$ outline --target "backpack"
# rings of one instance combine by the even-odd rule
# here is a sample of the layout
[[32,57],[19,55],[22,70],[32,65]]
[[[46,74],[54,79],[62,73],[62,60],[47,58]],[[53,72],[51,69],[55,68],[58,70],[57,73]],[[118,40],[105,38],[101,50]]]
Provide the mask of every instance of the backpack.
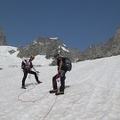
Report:
[[64,66],[65,66],[67,71],[71,71],[72,67],[72,64],[70,59],[66,57],[65,56],[65,60],[64,63],[65,61]]
[[30,61],[29,63],[29,58],[25,58],[22,60],[21,67],[23,69],[29,69],[30,71],[31,65]]

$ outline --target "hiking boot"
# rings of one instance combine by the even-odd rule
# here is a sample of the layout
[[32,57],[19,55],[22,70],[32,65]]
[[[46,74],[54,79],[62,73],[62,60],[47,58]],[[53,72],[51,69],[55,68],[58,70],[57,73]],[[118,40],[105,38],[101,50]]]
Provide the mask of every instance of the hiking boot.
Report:
[[59,91],[61,92],[56,92],[55,95],[59,95],[64,94],[64,91]]
[[37,83],[39,84],[43,82],[39,81]]
[[48,91],[51,93],[56,93],[57,91],[57,89],[53,89],[53,90]]
[[22,86],[21,89],[26,89],[26,87],[24,86]]

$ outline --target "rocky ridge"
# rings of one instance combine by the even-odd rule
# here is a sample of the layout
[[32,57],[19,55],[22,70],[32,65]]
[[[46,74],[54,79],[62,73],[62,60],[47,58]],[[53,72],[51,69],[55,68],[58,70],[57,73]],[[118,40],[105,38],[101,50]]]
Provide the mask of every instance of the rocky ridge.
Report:
[[[28,57],[32,55],[45,55],[47,59],[50,59],[53,55],[55,52],[59,52],[61,56],[65,56],[70,58],[72,62],[77,62],[90,59],[95,59],[100,58],[113,56],[118,55],[120,54],[120,27],[118,27],[116,31],[114,36],[107,41],[107,43],[104,43],[96,45],[89,46],[84,52],[81,52],[76,49],[70,49],[58,38],[43,38],[39,37],[31,43],[29,45],[22,47],[23,46],[19,46],[17,50],[19,51],[18,55],[17,56],[21,58],[24,57]],[[0,30],[0,45],[7,45],[6,38],[4,33],[1,27]]]
[[31,55],[46,55],[47,60],[48,59],[54,56],[52,55],[56,52],[58,52],[61,56],[65,56],[68,57],[74,62],[78,60],[81,54],[80,53],[77,49],[74,49],[70,50],[64,43],[63,44],[59,38],[53,39],[55,38],[39,38],[41,37],[38,38],[30,44],[24,47],[18,47],[18,49],[20,52],[18,53],[18,57],[22,58],[23,57],[27,57]]
[[120,27],[118,27],[116,31],[114,36],[107,41],[107,43],[97,44],[99,45],[94,45],[89,47],[83,52],[82,53],[82,59],[79,59],[79,61],[82,60],[93,59],[105,57],[111,57],[109,56],[119,55],[120,53]]
[[6,38],[5,34],[4,33],[2,28],[0,26],[0,46],[7,45]]

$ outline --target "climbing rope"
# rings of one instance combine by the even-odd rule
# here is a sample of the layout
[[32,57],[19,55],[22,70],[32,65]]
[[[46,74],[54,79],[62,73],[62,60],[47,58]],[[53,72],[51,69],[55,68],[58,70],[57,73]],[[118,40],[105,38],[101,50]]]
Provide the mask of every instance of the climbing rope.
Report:
[[[37,99],[33,100],[24,100],[19,97],[21,96],[25,93],[29,91],[30,91],[35,88],[35,84],[33,84],[33,87],[29,89],[24,91],[18,95],[18,100],[22,102],[29,102],[33,103],[42,99],[49,94],[48,93],[47,91],[42,97],[41,97]],[[31,76],[29,74],[28,79],[29,77],[29,81],[31,84]],[[38,77],[39,77],[39,76],[38,75]]]
[[56,102],[57,98],[57,96],[56,96],[54,101],[52,105],[47,113],[42,120],[46,120],[44,119],[49,115],[53,108]]

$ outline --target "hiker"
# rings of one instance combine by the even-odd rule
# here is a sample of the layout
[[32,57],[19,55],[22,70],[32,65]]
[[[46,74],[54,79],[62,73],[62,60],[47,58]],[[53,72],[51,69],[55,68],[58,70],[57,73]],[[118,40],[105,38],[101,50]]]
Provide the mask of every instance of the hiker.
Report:
[[[58,72],[52,79],[52,82],[53,90],[48,91],[51,93],[55,93],[56,95],[63,94],[64,94],[65,84],[65,79],[66,79],[65,75],[67,71],[66,67],[64,66],[65,58],[61,57],[60,57],[58,53],[55,53],[54,55],[54,59],[57,60]],[[59,79],[61,84],[59,92],[58,93],[57,82],[58,78]]]
[[[27,77],[28,73],[31,74],[33,74],[34,75],[36,80],[38,84],[42,83],[42,82],[38,80],[37,72],[38,73],[40,72],[36,71],[34,67],[33,66],[32,61],[34,60],[34,56],[32,56],[28,59],[24,59],[22,62],[21,67],[23,70],[24,75],[22,81],[22,85],[21,89],[26,89],[25,85],[25,81]],[[34,71],[30,70],[33,68]]]

